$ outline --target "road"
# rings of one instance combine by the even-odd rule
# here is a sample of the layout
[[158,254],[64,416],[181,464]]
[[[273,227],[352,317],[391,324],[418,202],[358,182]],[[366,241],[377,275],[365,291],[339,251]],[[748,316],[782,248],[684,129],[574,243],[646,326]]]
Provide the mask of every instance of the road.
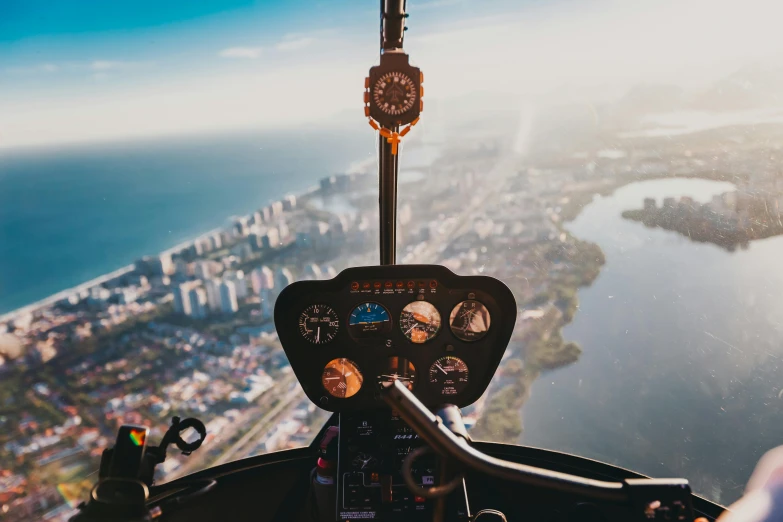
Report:
[[[241,438],[239,442],[251,440],[247,436],[253,434],[257,435],[261,431],[255,429],[274,412],[279,413],[280,406],[291,404],[289,398],[291,391],[284,392],[279,404],[269,411],[269,406],[274,399],[280,397],[280,391],[289,389],[296,381],[292,373],[283,378],[274,388],[266,393],[259,399],[260,403],[250,408],[238,419],[223,430],[220,435],[224,441],[230,440],[245,427],[261,415],[263,417]],[[238,443],[221,453],[214,462],[210,462],[210,453],[216,449],[204,447],[199,451],[207,453],[200,456],[198,450],[177,469],[165,476],[167,482],[199,470],[228,461],[231,457],[224,459],[226,453],[233,450]],[[300,389],[296,387],[292,390],[296,392]]]
[[301,400],[304,396],[303,391],[297,386],[288,392],[274,408],[267,413],[238,441],[227,450],[210,465],[215,466],[231,461],[236,457],[241,458],[247,456],[241,451],[250,443],[255,443],[257,437],[261,434],[266,433],[281,414],[286,412],[289,406],[296,401]]

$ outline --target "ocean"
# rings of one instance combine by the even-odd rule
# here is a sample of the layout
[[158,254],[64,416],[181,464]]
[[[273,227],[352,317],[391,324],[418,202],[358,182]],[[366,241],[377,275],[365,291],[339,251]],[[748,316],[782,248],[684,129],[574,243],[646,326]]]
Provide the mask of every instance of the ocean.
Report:
[[129,264],[144,255],[157,253],[223,224],[233,215],[243,215],[287,194],[303,192],[325,176],[343,172],[376,156],[375,139],[370,129],[357,125],[353,131],[292,131],[269,133],[243,133],[105,144],[48,150],[0,152],[0,315]]

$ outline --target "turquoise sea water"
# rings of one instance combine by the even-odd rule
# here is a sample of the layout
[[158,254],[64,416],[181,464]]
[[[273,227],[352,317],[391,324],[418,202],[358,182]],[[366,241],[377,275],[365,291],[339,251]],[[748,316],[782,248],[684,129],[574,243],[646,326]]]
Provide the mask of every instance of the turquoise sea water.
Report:
[[155,253],[225,223],[229,216],[244,214],[286,194],[302,192],[325,176],[344,171],[352,164],[375,155],[374,135],[362,127],[352,132],[299,132],[238,134],[182,138],[118,144],[106,144],[46,151],[0,152],[0,314],[9,311],[129,264],[142,255]]

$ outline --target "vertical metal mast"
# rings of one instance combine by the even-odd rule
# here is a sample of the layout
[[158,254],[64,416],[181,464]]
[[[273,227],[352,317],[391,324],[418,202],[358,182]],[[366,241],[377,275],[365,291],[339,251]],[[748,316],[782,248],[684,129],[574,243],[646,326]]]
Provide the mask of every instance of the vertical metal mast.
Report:
[[[396,154],[392,154],[392,145],[380,134],[378,138],[379,164],[380,261],[380,265],[392,265],[396,263],[396,229],[397,187],[399,160],[399,149]],[[380,0],[381,22],[380,33],[381,55],[388,52],[402,52],[406,16],[405,12],[406,0]],[[399,132],[400,128],[397,124],[390,131]]]

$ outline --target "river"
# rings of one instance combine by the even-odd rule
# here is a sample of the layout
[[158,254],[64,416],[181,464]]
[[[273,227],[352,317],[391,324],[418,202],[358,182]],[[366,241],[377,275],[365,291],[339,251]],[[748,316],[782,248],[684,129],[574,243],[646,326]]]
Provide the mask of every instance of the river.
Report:
[[579,291],[580,307],[572,323],[564,329],[564,339],[578,342],[584,351],[577,363],[542,375],[533,386],[530,399],[523,408],[524,444],[569,452],[623,466],[655,477],[686,476],[697,493],[725,504],[739,497],[758,458],[768,449],[783,442],[783,269],[783,236],[755,242],[747,249],[730,253],[710,244],[695,243],[677,233],[653,228],[620,217],[623,210],[641,208],[643,199],[688,196],[703,202],[720,193],[733,190],[732,184],[702,180],[670,179],[635,183],[621,188],[609,197],[595,198],[567,228],[576,237],[599,244],[606,256],[606,263],[594,284]]

